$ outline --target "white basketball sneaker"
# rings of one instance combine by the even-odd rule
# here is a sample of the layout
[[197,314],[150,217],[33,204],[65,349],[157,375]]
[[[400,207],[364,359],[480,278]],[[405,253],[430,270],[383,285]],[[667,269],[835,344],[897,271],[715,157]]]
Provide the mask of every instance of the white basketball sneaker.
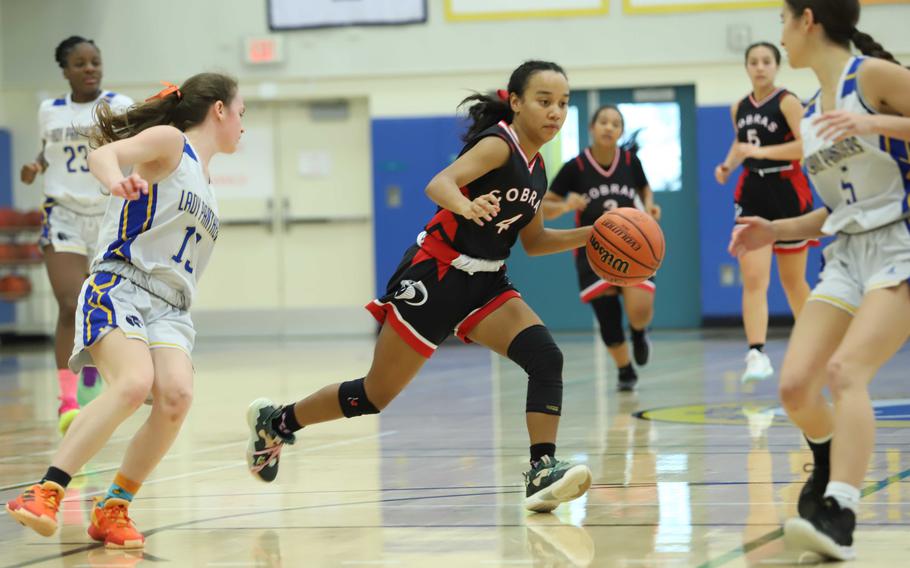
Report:
[[774,374],[773,367],[769,358],[766,354],[756,349],[750,349],[745,359],[746,365],[746,369],[741,378],[741,383],[747,383],[753,381],[765,380]]

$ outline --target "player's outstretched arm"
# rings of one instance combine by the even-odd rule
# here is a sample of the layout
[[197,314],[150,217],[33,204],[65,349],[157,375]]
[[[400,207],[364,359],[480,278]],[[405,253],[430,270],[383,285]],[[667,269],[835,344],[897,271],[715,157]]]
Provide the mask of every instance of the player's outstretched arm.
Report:
[[817,238],[824,236],[821,229],[828,216],[828,211],[824,208],[819,208],[800,216],[772,221],[759,217],[741,217],[737,219],[737,224],[734,228],[728,248],[730,254],[737,257],[747,252],[771,245],[778,241],[793,241]]
[[544,212],[540,210],[528,225],[524,227],[520,233],[522,244],[528,256],[537,256],[562,252],[576,249],[584,246],[591,232],[592,227],[588,226],[565,230],[545,228],[543,224]]

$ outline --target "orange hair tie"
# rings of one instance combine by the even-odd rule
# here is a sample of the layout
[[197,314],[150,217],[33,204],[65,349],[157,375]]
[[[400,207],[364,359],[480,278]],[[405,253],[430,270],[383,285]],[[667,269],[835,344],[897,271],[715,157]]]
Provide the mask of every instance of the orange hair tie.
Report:
[[163,99],[169,96],[174,93],[176,93],[178,100],[182,99],[182,94],[178,86],[172,83],[165,81],[160,81],[161,84],[165,85],[165,88],[160,91],[156,94],[146,99],[146,102],[150,101],[154,99]]

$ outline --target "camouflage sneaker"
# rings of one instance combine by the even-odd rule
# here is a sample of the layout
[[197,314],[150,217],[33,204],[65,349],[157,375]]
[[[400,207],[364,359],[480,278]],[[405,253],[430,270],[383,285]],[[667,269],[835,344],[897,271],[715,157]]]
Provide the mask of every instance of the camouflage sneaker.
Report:
[[286,444],[293,444],[295,440],[295,435],[285,436],[274,430],[272,424],[274,419],[280,415],[281,407],[275,405],[272,401],[263,398],[252,401],[247,412],[247,420],[251,433],[251,437],[246,454],[249,469],[254,476],[263,481],[270,482],[276,478],[278,471],[279,460],[282,447]]
[[523,503],[526,509],[536,512],[549,512],[556,508],[559,504],[573,500],[584,494],[590,486],[592,481],[592,473],[586,465],[573,465],[568,462],[559,461],[549,456],[544,456],[532,469],[525,473],[526,497]]

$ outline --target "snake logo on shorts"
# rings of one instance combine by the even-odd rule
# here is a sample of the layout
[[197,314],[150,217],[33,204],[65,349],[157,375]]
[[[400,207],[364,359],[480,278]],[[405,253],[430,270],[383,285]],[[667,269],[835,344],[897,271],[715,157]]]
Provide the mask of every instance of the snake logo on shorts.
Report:
[[394,298],[403,301],[407,304],[413,306],[422,306],[428,301],[428,292],[423,282],[410,280],[402,280],[400,286],[399,290],[395,293]]

